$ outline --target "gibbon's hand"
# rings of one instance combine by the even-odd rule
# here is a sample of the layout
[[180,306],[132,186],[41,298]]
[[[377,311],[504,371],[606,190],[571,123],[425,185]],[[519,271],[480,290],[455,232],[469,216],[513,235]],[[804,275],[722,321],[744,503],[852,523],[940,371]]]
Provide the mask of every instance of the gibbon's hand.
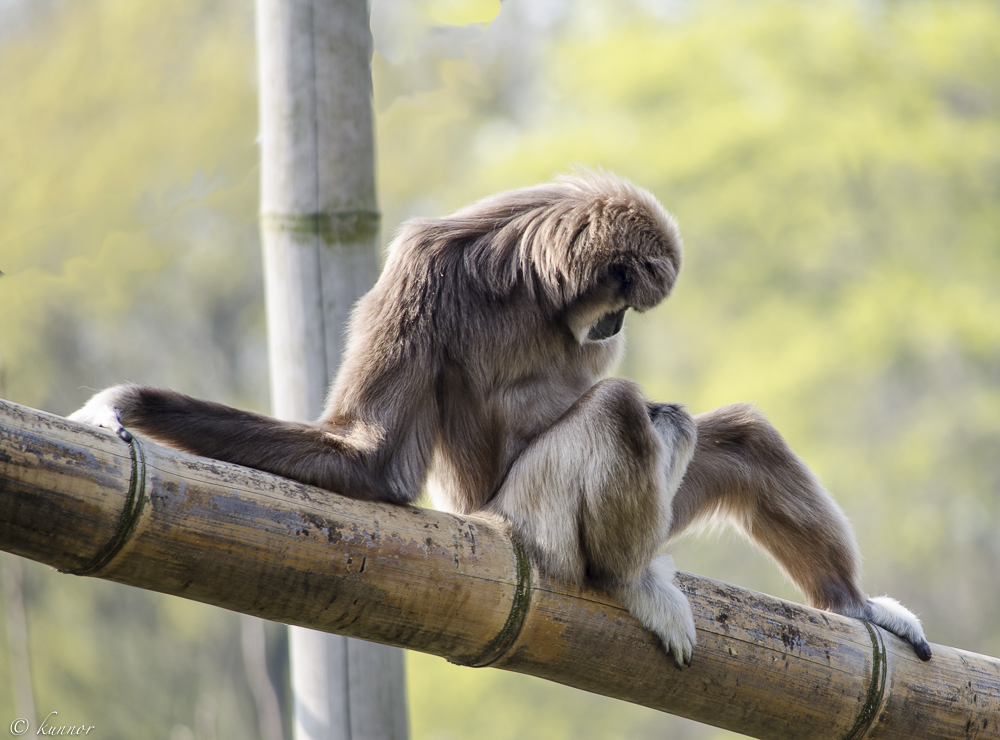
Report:
[[109,429],[116,433],[120,438],[127,442],[132,439],[131,433],[123,426],[120,414],[119,403],[123,389],[127,386],[113,386],[97,393],[82,407],[67,417],[69,420],[92,425]]
[[882,596],[867,599],[863,613],[859,615],[855,614],[848,614],[868,621],[881,627],[907,641],[912,645],[918,657],[923,661],[928,661],[932,656],[932,651],[926,639],[919,620],[915,615],[895,599],[888,596]]

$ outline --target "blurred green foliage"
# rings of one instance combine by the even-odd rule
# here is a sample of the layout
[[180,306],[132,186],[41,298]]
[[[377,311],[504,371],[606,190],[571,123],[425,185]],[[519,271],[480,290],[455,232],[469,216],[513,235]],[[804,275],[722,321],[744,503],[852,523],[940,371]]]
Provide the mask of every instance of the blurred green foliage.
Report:
[[[263,352],[256,232],[256,100],[252,13],[238,2],[183,0],[162,8],[148,3],[92,0],[58,5],[0,48],[0,269],[6,274],[0,285],[0,359],[6,398],[60,413],[69,413],[88,392],[80,384],[96,386],[128,378],[150,377],[261,405],[266,397],[259,387],[259,361],[248,373],[240,372],[243,355]],[[164,362],[163,354],[201,358],[185,369],[184,362]]]
[[[873,593],[889,592],[922,614],[931,640],[1000,656],[1000,98],[1000,9],[992,0],[803,3],[790,0],[541,4],[440,1],[393,3],[373,6],[379,186],[388,234],[407,215],[442,214],[490,191],[544,180],[576,164],[613,170],[652,190],[678,218],[686,243],[686,263],[674,296],[654,312],[629,318],[630,352],[622,371],[640,380],[652,397],[686,402],[695,412],[740,399],[757,403],[826,482],[852,519],[867,560],[865,586]],[[194,394],[267,410],[256,217],[255,90],[251,7],[233,0],[88,0],[58,5],[0,44],[0,265],[0,375],[5,398],[65,414],[94,389],[124,378],[162,383]],[[28,569],[31,647],[38,701],[85,710],[113,736],[165,736],[174,722],[193,726],[199,692],[244,721],[239,737],[255,728],[237,658],[221,649],[238,629],[230,614],[162,597]],[[710,729],[524,677],[458,668],[431,657],[410,656],[411,713],[414,738],[723,737]],[[692,537],[671,548],[679,567],[797,599],[775,568],[737,540]],[[137,712],[133,698],[153,689],[174,699],[173,708]],[[0,719],[14,715],[6,689],[0,688]],[[0,687],[6,678],[0,638]]]

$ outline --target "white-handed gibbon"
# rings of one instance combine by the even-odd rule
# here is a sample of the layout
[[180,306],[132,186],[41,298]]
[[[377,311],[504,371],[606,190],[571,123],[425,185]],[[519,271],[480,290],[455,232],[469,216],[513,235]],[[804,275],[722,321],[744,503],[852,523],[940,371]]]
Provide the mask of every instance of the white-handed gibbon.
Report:
[[674,220],[650,193],[610,174],[587,174],[494,195],[444,218],[408,221],[390,247],[382,277],[354,309],[344,358],[320,419],[314,423],[287,422],[142,385],[120,385],[100,392],[69,418],[110,428],[127,437],[129,428],[181,450],[274,473],[351,497],[402,504],[412,503],[426,486],[436,507],[460,514],[486,513],[502,517],[544,570],[568,581],[586,580],[608,591],[661,640],[678,666],[690,663],[696,631],[688,601],[673,582],[673,562],[656,549],[694,523],[722,515],[770,554],[801,590],[809,605],[873,622],[909,641],[924,661],[932,654],[916,617],[890,597],[867,599],[859,585],[859,553],[847,519],[816,478],[760,413],[747,404],[732,405],[692,417],[679,405],[649,402],[633,381],[605,377],[623,351],[622,324],[626,310],[645,311],[662,301],[672,289],[681,265],[681,240]]

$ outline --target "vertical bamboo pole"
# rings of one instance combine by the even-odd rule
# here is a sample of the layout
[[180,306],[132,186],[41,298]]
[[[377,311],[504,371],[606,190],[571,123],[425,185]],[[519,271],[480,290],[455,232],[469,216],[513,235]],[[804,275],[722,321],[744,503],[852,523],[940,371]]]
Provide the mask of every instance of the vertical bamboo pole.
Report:
[[[261,229],[264,255],[273,414],[283,419],[304,420],[319,416],[330,377],[339,365],[344,326],[354,302],[373,284],[377,276],[376,244],[378,229],[374,179],[374,150],[370,75],[371,41],[366,0],[257,0],[261,148]],[[297,740],[404,740],[408,736],[402,650],[291,627],[290,645]]]

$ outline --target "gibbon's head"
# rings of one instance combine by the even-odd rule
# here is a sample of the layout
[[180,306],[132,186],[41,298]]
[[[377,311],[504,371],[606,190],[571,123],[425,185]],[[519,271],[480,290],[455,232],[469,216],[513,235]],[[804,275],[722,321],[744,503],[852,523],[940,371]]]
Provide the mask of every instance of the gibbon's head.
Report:
[[447,296],[459,296],[470,290],[492,301],[506,300],[519,290],[551,316],[563,316],[579,342],[603,340],[618,333],[627,308],[643,311],[656,305],[671,292],[682,263],[682,243],[676,223],[650,192],[610,173],[586,171],[558,178],[555,182],[503,192],[480,200],[443,219],[415,219],[405,224],[390,249],[383,278],[396,286],[405,313],[416,322],[436,313]]
[[565,308],[604,282],[614,282],[622,298],[632,307],[641,311],[656,305],[668,295],[678,275],[682,258],[682,244],[676,222],[650,192],[612,174],[585,171],[561,177],[550,183],[502,192],[472,204],[441,220],[480,231],[479,238],[466,248],[466,266],[475,267],[477,276],[493,285],[500,292],[507,293],[521,280],[541,298]]
[[552,183],[505,192],[483,200],[456,213],[452,219],[495,223],[490,235],[466,253],[476,268],[476,273],[503,294],[522,283],[533,299],[543,301],[562,314],[579,342],[604,340],[619,333],[628,308],[644,311],[658,304],[670,293],[682,264],[682,244],[676,222],[650,192],[612,174],[588,171],[561,177]]

